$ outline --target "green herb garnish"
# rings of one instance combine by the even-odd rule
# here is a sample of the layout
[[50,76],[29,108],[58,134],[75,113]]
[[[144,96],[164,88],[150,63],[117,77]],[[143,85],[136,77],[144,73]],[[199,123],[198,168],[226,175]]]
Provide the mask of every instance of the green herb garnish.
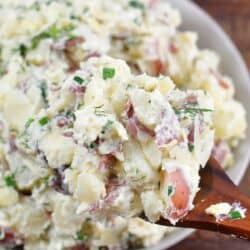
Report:
[[4,75],[5,74],[5,70],[3,65],[0,61],[0,77]]
[[72,6],[72,4],[71,0],[67,1],[66,2],[67,7],[68,6]]
[[21,56],[24,57],[26,56],[28,49],[24,44],[20,44],[19,48],[18,49]]
[[79,241],[84,241],[88,239],[88,235],[84,234],[82,231],[78,231],[76,234],[76,235],[75,239]]
[[81,20],[80,16],[77,16],[72,14],[71,16],[70,14],[70,19],[75,20],[81,21],[79,20]]
[[103,106],[105,105],[101,104],[103,105],[97,106],[95,107],[94,110],[95,115],[100,116],[104,116],[105,115],[105,111],[103,110]]
[[48,104],[47,95],[47,85],[46,81],[42,81],[40,84],[40,87],[41,95],[46,106]]
[[46,5],[50,5],[53,1],[54,0],[47,0],[46,3]]
[[240,212],[235,210],[236,211],[232,211],[229,213],[229,217],[232,219],[241,219],[242,217],[241,213]]
[[127,90],[133,86],[130,84],[129,83],[126,87],[126,91]]
[[5,182],[8,187],[12,187],[15,188],[16,187],[16,183],[15,179],[14,174],[6,176],[5,175],[5,179],[4,177]]
[[34,37],[31,42],[32,43],[31,46],[32,49],[35,49],[39,44],[42,39],[49,38],[55,39],[59,38],[61,32],[60,28],[59,30],[55,24],[51,26],[46,30]]
[[102,134],[104,134],[110,127],[113,123],[114,122],[110,120],[109,119],[103,127],[101,131]]
[[129,6],[133,7],[134,8],[144,9],[144,5],[140,2],[136,0],[132,0],[130,1],[129,2]]
[[[141,170],[137,168],[133,168],[131,173],[132,175],[130,177],[132,182],[141,182],[145,180],[146,178],[146,176],[140,171]],[[130,174],[128,171],[127,173],[130,175]],[[126,171],[125,172],[126,174]]]
[[81,12],[84,14],[88,12],[89,11],[89,7],[84,7],[83,11]]
[[108,79],[112,79],[115,75],[115,69],[113,68],[103,68],[103,78],[104,80]]
[[192,143],[188,143],[188,148],[190,152],[193,152],[194,150],[194,145]]
[[48,183],[50,176],[46,176],[41,178],[40,177],[40,182],[43,183],[48,184]]
[[95,142],[90,142],[88,146],[88,148],[93,149],[94,149],[96,145]]
[[197,113],[212,112],[214,111],[210,109],[200,108],[192,108],[176,109],[174,108],[175,113],[179,115],[180,114],[187,114],[196,115]]
[[33,118],[30,118],[26,121],[25,125],[25,129],[28,129],[30,126],[34,121],[34,119]]
[[52,38],[54,40],[58,39],[63,33],[67,33],[71,31],[74,28],[73,25],[69,25],[63,28],[61,28],[59,29],[55,24],[51,26],[46,30],[35,36],[31,41],[31,49],[36,49],[39,44],[41,40],[48,38]]
[[135,46],[139,45],[142,41],[139,37],[128,37],[130,38],[126,39],[126,44],[128,47]]
[[76,119],[75,113],[71,111],[67,111],[66,114],[67,119],[68,118],[72,118],[74,122]]
[[46,117],[41,118],[39,121],[39,123],[41,126],[45,126],[48,122],[50,120]]
[[40,6],[38,2],[36,2],[30,7],[33,9],[37,11],[41,10],[40,9]]
[[174,187],[172,186],[168,186],[168,196],[172,196],[174,193]]
[[75,76],[74,79],[74,81],[81,85],[84,83],[84,79],[83,79],[79,76]]
[[79,36],[77,36],[73,34],[69,34],[68,36],[68,40],[66,41],[70,41],[77,38]]

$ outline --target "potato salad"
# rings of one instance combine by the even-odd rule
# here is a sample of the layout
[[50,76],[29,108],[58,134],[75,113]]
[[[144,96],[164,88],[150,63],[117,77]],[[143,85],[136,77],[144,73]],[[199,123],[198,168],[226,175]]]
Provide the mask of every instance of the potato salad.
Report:
[[15,73],[18,69],[11,66],[18,60],[23,62],[26,67],[38,67],[40,71],[46,71],[46,76],[55,83],[61,82],[66,76],[68,71],[75,71],[81,62],[93,57],[107,54],[120,59],[124,59],[130,66],[135,74],[146,72],[154,77],[161,74],[171,76],[177,86],[188,89],[201,89],[207,92],[212,96],[215,106],[215,145],[213,154],[223,167],[230,167],[233,162],[232,149],[238,145],[239,141],[245,137],[246,124],[245,111],[242,105],[234,99],[234,87],[232,79],[222,74],[219,70],[220,57],[209,49],[200,50],[197,46],[198,35],[192,31],[180,31],[181,17],[178,11],[170,7],[167,0],[122,0],[112,1],[92,0],[28,0],[24,1],[18,0],[5,0],[0,3],[0,34],[1,38],[0,45],[1,50],[0,57],[1,66],[0,71],[2,75],[8,71],[8,67],[12,67],[11,71]]
[[6,246],[24,243],[25,249],[74,249],[78,246],[91,247],[114,247],[129,248],[130,223],[148,224],[137,217],[144,213],[149,221],[154,222],[162,216],[174,224],[192,209],[192,202],[198,190],[200,166],[204,166],[210,155],[214,141],[214,132],[212,125],[213,102],[209,96],[200,90],[183,91],[176,89],[170,78],[165,76],[151,77],[145,74],[134,76],[124,61],[107,57],[96,57],[80,65],[79,69],[66,78],[63,82],[56,85],[46,79],[46,88],[44,78],[34,81],[33,75],[35,70],[22,72],[23,77],[30,80],[26,81],[25,91],[18,84],[8,90],[8,83],[2,83],[5,88],[1,93],[3,99],[1,159],[0,193],[2,244]]
[[[25,0],[6,0],[0,2],[0,218],[0,249],[51,250],[103,250],[136,249],[154,245],[173,229],[152,224],[162,216],[173,224],[185,216],[193,207],[193,200],[199,189],[199,168],[204,167],[211,154],[225,167],[229,167],[233,161],[232,149],[245,137],[246,123],[244,107],[234,99],[233,81],[219,72],[219,57],[212,51],[198,49],[196,32],[182,32],[178,30],[181,20],[179,12],[169,6],[167,0]],[[143,213],[146,219],[140,219]]]

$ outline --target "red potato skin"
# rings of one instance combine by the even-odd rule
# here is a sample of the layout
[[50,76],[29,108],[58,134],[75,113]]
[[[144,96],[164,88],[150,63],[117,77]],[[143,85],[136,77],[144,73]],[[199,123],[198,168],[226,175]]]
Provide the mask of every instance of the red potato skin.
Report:
[[174,43],[171,42],[169,45],[169,50],[172,54],[176,54],[180,51],[179,50]]
[[71,250],[89,250],[89,247],[85,246],[87,245],[82,244],[81,245],[77,245],[72,247]]
[[65,47],[67,50],[68,48],[76,46],[83,43],[85,40],[83,37],[78,37],[71,39],[67,41],[66,40]]
[[164,62],[159,59],[154,60],[150,61],[148,63],[148,74],[150,74],[152,76],[159,76],[161,74],[165,74],[167,72],[168,66],[167,62]]
[[189,188],[185,180],[181,171],[182,170],[176,170],[176,171],[170,174],[169,176],[170,182],[175,184],[175,192],[171,198],[175,206],[178,210],[184,210],[187,208],[189,199]]
[[168,173],[165,169],[161,174],[161,179],[163,183],[163,185],[170,185],[174,187],[174,192],[171,196],[172,206],[169,207],[167,212],[170,218],[177,220],[181,219],[187,214],[188,210],[189,200],[190,190],[188,185],[181,170],[179,169],[178,169],[170,173]]
[[11,229],[9,228],[1,227],[0,225],[0,230],[4,235],[4,236],[0,241],[0,247],[14,249],[16,247],[22,247],[24,243],[24,241],[22,237]]
[[154,137],[155,135],[154,131],[148,128],[141,123],[136,116],[134,110],[133,105],[130,103],[132,102],[128,102],[125,109],[126,115],[128,119],[127,128],[131,135],[135,137],[137,137],[138,132],[140,131],[149,136]]
[[220,79],[219,84],[223,89],[229,89],[229,87],[227,83],[225,81],[221,80]]

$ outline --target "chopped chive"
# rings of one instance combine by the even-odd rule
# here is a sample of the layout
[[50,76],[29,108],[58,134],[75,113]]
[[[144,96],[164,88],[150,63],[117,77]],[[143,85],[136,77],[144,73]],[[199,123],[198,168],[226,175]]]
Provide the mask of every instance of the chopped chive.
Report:
[[104,80],[108,79],[112,79],[115,75],[115,69],[113,68],[103,68],[103,78]]
[[77,38],[77,36],[73,34],[69,34],[68,39],[68,41],[72,40]]
[[169,187],[168,185],[168,196],[172,196],[174,192],[174,187],[170,185]]
[[88,147],[91,149],[94,149],[95,147],[96,146],[94,142],[90,142],[92,143],[89,143]]
[[66,1],[66,5],[68,6],[72,6],[72,5],[71,1]]
[[48,122],[49,121],[47,117],[44,117],[39,120],[39,124],[42,126],[45,126]]
[[34,119],[33,118],[29,118],[25,124],[25,129],[28,129],[30,126],[34,121]]
[[134,8],[144,9],[144,5],[140,2],[136,0],[132,0],[130,1],[129,2],[129,6],[133,7]]
[[74,112],[70,111],[67,111],[66,114],[67,119],[68,118],[72,118],[74,122],[76,120],[76,116],[75,116]]
[[72,14],[71,16],[70,14],[70,19],[75,20],[81,20],[80,17]]
[[3,64],[2,65],[0,61],[0,77],[4,75],[5,74],[5,70]]
[[39,11],[40,9],[39,3],[37,2],[36,2],[30,7],[33,8],[35,9],[33,10]]
[[242,217],[241,213],[238,211],[232,211],[229,213],[229,217],[232,219],[241,219]]
[[52,3],[54,1],[52,0],[47,0],[46,3],[46,5],[48,5]]
[[82,232],[80,231],[79,230],[76,234],[76,235],[75,239],[79,241],[84,241],[88,239],[88,236]]
[[19,48],[19,52],[22,57],[25,57],[27,53],[28,48],[23,44],[20,44]]
[[40,179],[41,183],[43,183],[48,184],[48,183],[50,176],[47,176],[43,177]]
[[73,24],[68,24],[67,26],[61,29],[61,32],[65,32],[68,33],[72,31],[75,27]]
[[110,120],[109,119],[103,127],[101,131],[102,134],[104,134],[110,127],[113,123],[114,122]]
[[179,110],[174,108],[175,113],[177,114],[188,113],[192,114],[201,113],[208,112],[212,112],[214,111],[210,109],[200,108],[189,108],[179,109]]
[[108,250],[110,248],[106,246],[100,246],[99,245],[98,250]]
[[99,109],[103,107],[105,105],[103,104],[100,105],[95,107],[95,109]]
[[187,107],[186,112],[211,112],[214,110],[203,108],[188,108]]
[[181,114],[181,110],[179,110],[174,107],[173,109],[176,115],[177,113],[177,115]]
[[127,90],[133,86],[130,84],[128,84],[126,88],[126,90]]
[[5,182],[8,187],[12,187],[15,188],[16,186],[16,182],[13,174],[8,176],[7,176],[4,178]]
[[140,38],[136,37],[130,37],[126,40],[126,44],[130,47],[131,46],[135,46],[141,43],[142,41],[141,42]]
[[46,32],[45,30],[45,35],[48,37],[55,39],[56,39],[60,36],[61,30],[57,28],[57,27],[56,25],[52,25]]
[[190,152],[193,152],[194,150],[194,145],[192,143],[188,143],[188,148]]
[[74,78],[74,82],[75,80],[78,84],[82,85],[84,83],[84,79],[83,79],[79,76],[75,76]]
[[88,12],[89,11],[89,7],[84,7],[83,11],[81,12],[84,14]]
[[41,41],[42,40],[48,38],[52,38],[54,40],[58,39],[61,35],[61,34],[70,32],[74,28],[71,24],[65,27],[60,29],[59,29],[55,24],[51,26],[46,30],[35,36],[31,41],[31,49],[33,49],[37,48]]
[[103,104],[99,106],[96,106],[94,109],[94,111],[95,115],[100,116],[105,116],[105,111],[102,109],[104,105]]
[[40,86],[41,95],[46,106],[48,104],[47,95],[47,85],[46,81],[43,81],[41,82],[39,88]]

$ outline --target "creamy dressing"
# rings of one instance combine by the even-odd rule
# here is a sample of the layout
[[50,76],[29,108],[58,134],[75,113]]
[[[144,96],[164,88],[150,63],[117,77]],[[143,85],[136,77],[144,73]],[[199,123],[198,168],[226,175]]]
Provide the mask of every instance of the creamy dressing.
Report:
[[235,202],[231,204],[221,202],[223,203],[214,204],[209,207],[205,210],[206,214],[214,216],[216,219],[216,221],[222,221],[228,219],[236,220],[240,219],[244,219],[246,216],[247,209],[242,206],[241,205],[239,202]]
[[[89,249],[110,248],[139,248],[157,243],[170,229],[143,222],[138,217],[143,210],[151,222],[156,221],[161,215],[175,223],[192,208],[192,202],[198,190],[200,165],[204,166],[211,152],[224,167],[230,166],[234,160],[231,150],[245,135],[246,124],[245,111],[242,105],[234,99],[233,81],[219,72],[219,57],[212,51],[198,49],[196,32],[180,32],[181,15],[165,1],[139,0],[132,1],[120,0],[114,2],[98,0],[26,1],[6,0],[0,4],[0,112],[0,225],[5,244],[19,245],[25,243],[25,250],[59,250],[80,247]],[[123,59],[115,60],[104,55]],[[177,85],[188,90],[178,90]]]

